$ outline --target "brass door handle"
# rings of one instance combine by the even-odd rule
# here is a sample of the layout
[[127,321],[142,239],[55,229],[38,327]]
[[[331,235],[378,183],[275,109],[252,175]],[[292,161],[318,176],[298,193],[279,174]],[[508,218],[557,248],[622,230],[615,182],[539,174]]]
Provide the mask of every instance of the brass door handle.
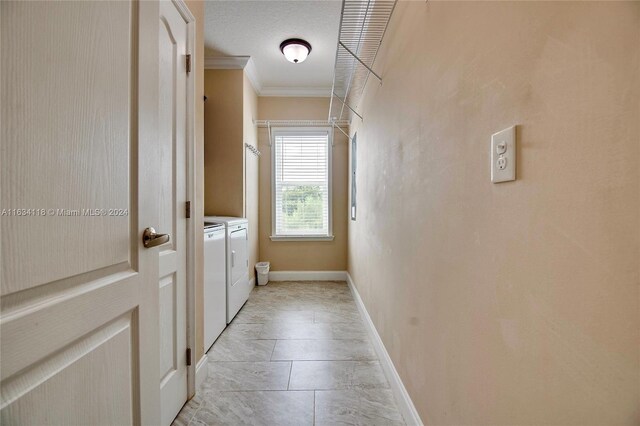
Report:
[[153,227],[149,227],[144,230],[143,235],[143,243],[144,247],[149,248],[161,245],[168,242],[170,239],[170,234],[158,234]]

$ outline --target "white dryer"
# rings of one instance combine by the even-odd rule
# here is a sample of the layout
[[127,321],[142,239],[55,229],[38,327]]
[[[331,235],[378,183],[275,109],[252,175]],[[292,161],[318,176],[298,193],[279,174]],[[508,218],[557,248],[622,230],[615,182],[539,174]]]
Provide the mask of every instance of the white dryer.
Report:
[[205,216],[205,221],[215,222],[224,224],[226,229],[226,277],[227,289],[226,293],[227,303],[227,315],[226,320],[229,324],[247,300],[252,289],[251,283],[249,279],[248,238],[248,220],[244,218],[216,216]]

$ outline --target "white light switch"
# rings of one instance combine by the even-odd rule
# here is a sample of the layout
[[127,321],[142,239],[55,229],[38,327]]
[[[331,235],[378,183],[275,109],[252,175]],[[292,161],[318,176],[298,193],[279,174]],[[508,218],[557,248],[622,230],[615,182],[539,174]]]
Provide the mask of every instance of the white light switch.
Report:
[[496,183],[516,180],[516,126],[511,127],[503,130],[492,135],[491,142],[491,182]]

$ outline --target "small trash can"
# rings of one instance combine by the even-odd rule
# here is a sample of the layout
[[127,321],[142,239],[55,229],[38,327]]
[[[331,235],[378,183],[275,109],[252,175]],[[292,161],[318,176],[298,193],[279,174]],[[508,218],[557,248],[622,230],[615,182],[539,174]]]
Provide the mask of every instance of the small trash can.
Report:
[[269,280],[269,276],[270,262],[258,262],[255,267],[257,271],[258,277],[258,285],[265,285],[267,284]]

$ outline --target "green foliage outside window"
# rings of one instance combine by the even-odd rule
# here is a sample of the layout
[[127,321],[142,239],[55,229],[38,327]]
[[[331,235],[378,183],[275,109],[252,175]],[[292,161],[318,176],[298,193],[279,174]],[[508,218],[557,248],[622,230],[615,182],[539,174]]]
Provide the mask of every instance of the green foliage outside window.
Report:
[[320,186],[313,186],[292,186],[283,188],[282,197],[282,202],[283,224],[285,229],[291,230],[295,229],[318,230],[323,230],[323,213],[322,192]]

